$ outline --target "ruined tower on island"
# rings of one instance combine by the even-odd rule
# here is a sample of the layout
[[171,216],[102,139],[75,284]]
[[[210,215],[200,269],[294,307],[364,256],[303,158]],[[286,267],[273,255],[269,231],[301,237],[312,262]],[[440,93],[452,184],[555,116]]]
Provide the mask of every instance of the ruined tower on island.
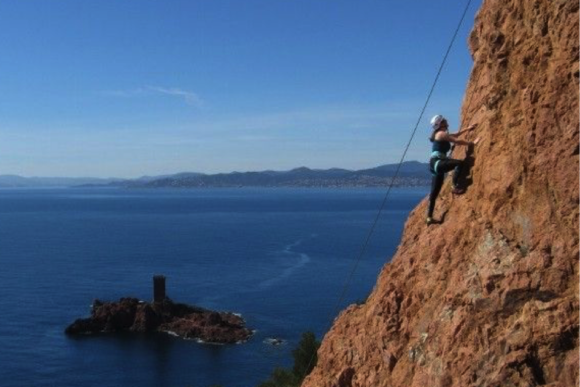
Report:
[[166,296],[166,290],[165,285],[166,281],[166,277],[162,275],[154,275],[153,277],[154,293],[153,301],[157,303],[158,302],[162,302],[165,300]]

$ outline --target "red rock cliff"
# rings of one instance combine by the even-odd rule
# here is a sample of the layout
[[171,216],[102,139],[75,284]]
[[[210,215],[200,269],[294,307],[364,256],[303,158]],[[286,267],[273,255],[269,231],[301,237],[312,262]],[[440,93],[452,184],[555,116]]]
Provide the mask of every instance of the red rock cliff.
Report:
[[[309,387],[343,386],[578,386],[578,345],[579,311],[578,291],[579,225],[579,135],[578,94],[579,81],[578,0],[484,0],[469,40],[474,63],[462,109],[463,124],[478,123],[478,128],[467,137],[482,136],[482,141],[469,158],[472,165],[466,195],[453,198],[447,181],[436,207],[436,217],[445,217],[442,225],[425,226],[426,200],[410,214],[396,257],[384,268],[372,293],[364,305],[350,307],[339,316],[323,341],[317,367],[302,385]],[[453,157],[462,158],[467,154],[458,148]]]

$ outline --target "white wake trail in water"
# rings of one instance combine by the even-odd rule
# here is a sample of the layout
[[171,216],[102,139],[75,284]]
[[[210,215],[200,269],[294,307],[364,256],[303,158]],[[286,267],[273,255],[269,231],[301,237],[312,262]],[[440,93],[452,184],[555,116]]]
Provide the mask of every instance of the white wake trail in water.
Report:
[[[271,287],[271,286],[284,280],[309,263],[312,260],[308,254],[294,251],[293,250],[303,242],[303,238],[285,246],[282,250],[277,253],[279,256],[283,257],[284,263],[295,261],[292,265],[284,269],[277,275],[259,283],[257,288],[263,289]],[[310,238],[316,237],[316,234],[312,234]]]

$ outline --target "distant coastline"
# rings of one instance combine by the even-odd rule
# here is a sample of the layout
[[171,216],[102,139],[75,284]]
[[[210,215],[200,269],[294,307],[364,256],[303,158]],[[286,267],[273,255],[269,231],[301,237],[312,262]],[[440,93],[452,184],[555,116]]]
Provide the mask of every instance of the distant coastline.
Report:
[[414,161],[409,161],[402,164],[389,164],[367,169],[353,171],[339,168],[325,169],[313,169],[302,167],[286,171],[237,172],[214,174],[208,174],[189,172],[158,176],[144,176],[136,179],[67,178],[33,177],[23,177],[15,175],[0,175],[0,188],[48,188],[52,187],[99,188],[215,188],[260,187],[343,188],[385,187],[391,185],[392,180],[399,168],[396,180],[392,184],[396,187],[421,187],[430,185],[430,177],[427,164]]

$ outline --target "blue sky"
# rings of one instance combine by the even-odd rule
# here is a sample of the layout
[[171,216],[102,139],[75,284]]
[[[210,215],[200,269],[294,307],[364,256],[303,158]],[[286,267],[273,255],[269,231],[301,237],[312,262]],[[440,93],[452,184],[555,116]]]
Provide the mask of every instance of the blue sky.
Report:
[[[357,169],[398,162],[467,0],[380,1],[376,0],[167,0],[11,0],[0,2],[0,173],[30,176],[70,176],[125,177],[191,171],[207,173],[271,169],[283,170],[301,166],[316,168],[339,167]],[[458,125],[460,107],[472,63],[467,48],[467,38],[481,0],[474,0],[407,159],[424,161],[428,154],[428,119],[437,112],[450,117],[452,129]]]

